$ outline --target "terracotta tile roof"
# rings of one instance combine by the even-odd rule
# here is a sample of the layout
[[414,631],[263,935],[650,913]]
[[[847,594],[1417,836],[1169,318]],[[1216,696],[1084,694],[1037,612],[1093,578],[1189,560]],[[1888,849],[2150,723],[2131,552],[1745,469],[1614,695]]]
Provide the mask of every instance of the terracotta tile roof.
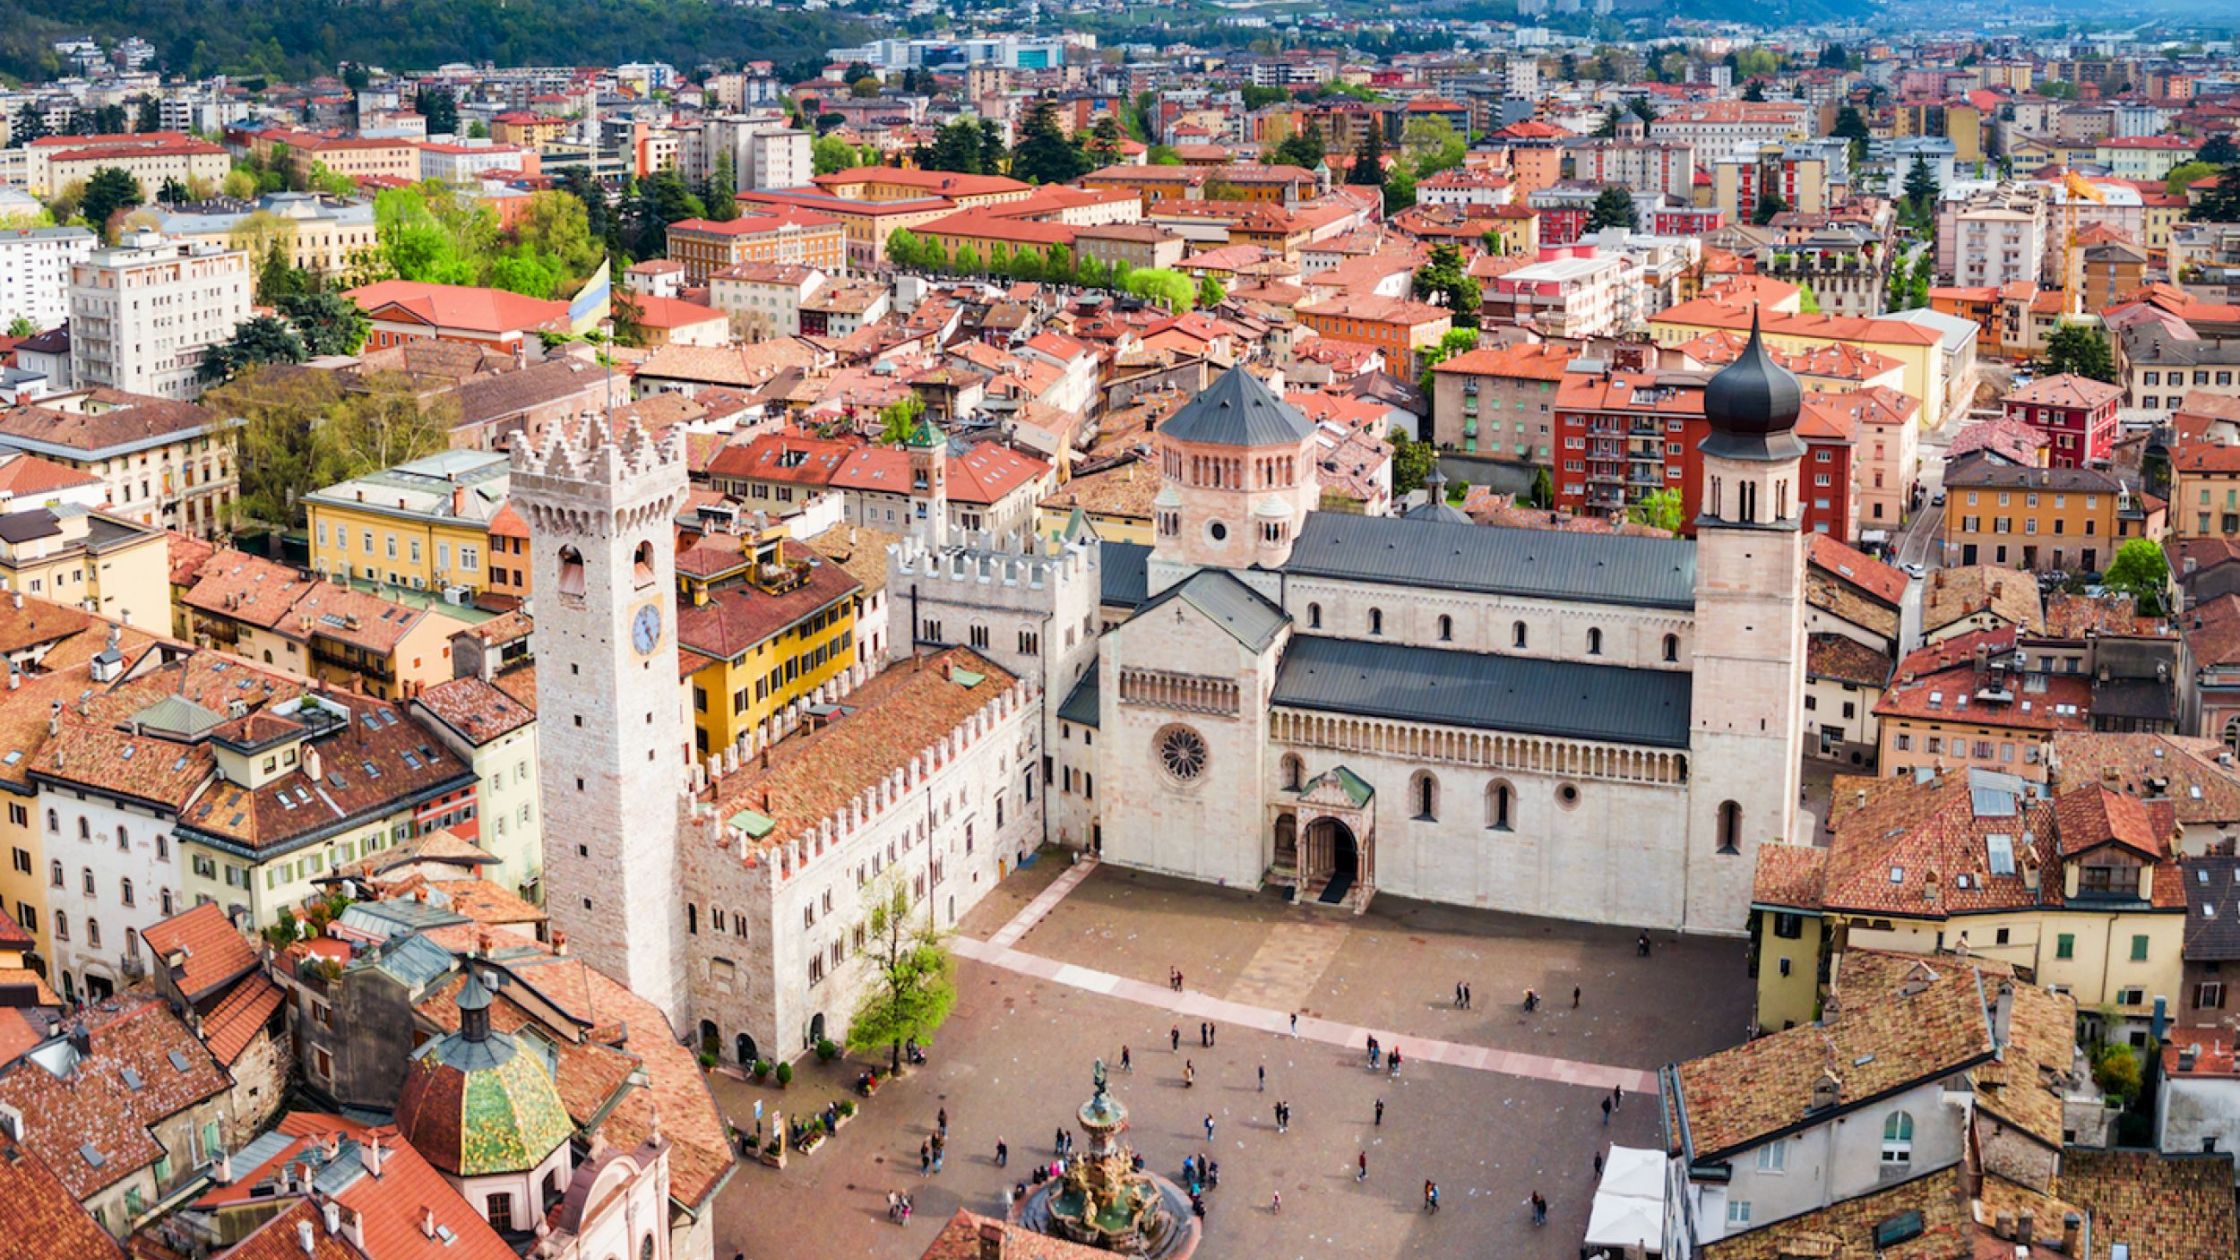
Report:
[[2045,598],[2044,635],[2054,639],[2080,640],[2092,635],[2159,636],[2165,633],[2161,619],[2137,615],[2135,598],[2127,594],[2106,593],[2099,596],[2056,591]]
[[0,495],[36,500],[66,490],[101,484],[101,479],[93,474],[33,455],[19,454],[0,456]]
[[2218,762],[2227,749],[2215,739],[2156,734],[2105,732],[2066,732],[2055,735],[2054,746],[2060,784],[2065,787],[2097,782],[2135,796],[2169,801],[2180,824],[2222,824],[2240,820],[2240,769]]
[[[995,700],[1016,681],[1008,672],[965,648],[952,649],[892,665],[846,697],[847,715],[814,732],[781,742],[772,752],[770,765],[724,777],[714,789],[720,817],[750,808],[773,821],[773,828],[757,843],[765,849],[786,843],[833,813],[953,730],[963,719]],[[980,676],[971,686],[955,675],[959,671]]]
[[2064,1144],[2063,1097],[2070,1087],[2076,1048],[2076,1003],[2072,997],[2005,977],[1995,981],[1987,974],[1986,991],[2009,1002],[2007,1034],[1997,1059],[1972,1070],[1978,1108],[2028,1134],[2049,1149],[2059,1150]]
[[[215,1260],[374,1260],[339,1233],[329,1233],[324,1227],[322,1210],[308,1198],[299,1197],[260,1224],[230,1248],[214,1253]],[[301,1243],[306,1236],[312,1241],[308,1251]]]
[[[1960,1169],[1954,1165],[1801,1214],[1703,1244],[1703,1260],[1946,1260],[1987,1260],[1993,1256],[2013,1257],[2013,1243],[2002,1252],[1979,1250],[1991,1237],[1961,1193]],[[1878,1246],[1877,1232],[1889,1222],[1911,1213],[1920,1214],[1921,1231],[1899,1246]],[[2058,1227],[2060,1214],[2042,1206],[2033,1215]]]
[[[746,584],[719,586],[709,592],[707,602],[678,608],[676,632],[679,644],[714,660],[734,660],[790,627],[831,606],[844,602],[861,588],[854,577],[839,566],[819,561],[808,566],[802,584],[783,593],[771,593]],[[782,545],[786,561],[809,561],[813,553],[807,546],[788,542]]]
[[2034,574],[1990,565],[1975,565],[1933,570],[1923,598],[1922,627],[1928,635],[1976,613],[1987,612],[2005,623],[2036,632],[2043,628],[2039,589]]
[[198,580],[180,598],[187,607],[242,623],[272,630],[287,624],[289,611],[315,581],[301,572],[277,562],[226,548],[215,552],[200,566]]
[[2130,1260],[2187,1260],[2240,1253],[2240,1226],[2233,1210],[2233,1163],[2231,1155],[2172,1157],[2153,1151],[2072,1149],[2064,1153],[2054,1193],[2088,1211],[2095,1248],[2128,1245]]
[[[1680,1086],[1675,1101],[1684,1122],[1672,1129],[1675,1152],[1694,1162],[1715,1161],[1815,1117],[1833,1118],[1846,1108],[1912,1085],[1937,1080],[1989,1058],[1994,1049],[1983,989],[1973,968],[1910,957],[1894,978],[1870,961],[1873,951],[1848,951],[1834,1013],[1821,1023],[1795,1027],[1668,1069]],[[1816,1084],[1829,1076],[1839,1083],[1834,1107],[1816,1113],[1812,1107]],[[1855,965],[1867,974],[1852,977]]]
[[1150,519],[1153,501],[1160,489],[1160,479],[1156,471],[1131,453],[1098,468],[1077,472],[1060,487],[1042,500],[1042,507],[1058,510],[1078,508],[1088,513]]
[[2035,380],[2005,396],[2005,401],[2011,404],[2092,410],[2119,400],[2123,392],[2121,387],[2073,374],[2061,374]]
[[114,1260],[124,1254],[116,1241],[99,1225],[53,1171],[16,1141],[0,1131],[0,1260]]
[[[345,1211],[358,1215],[365,1260],[510,1260],[515,1253],[435,1168],[390,1126],[365,1126],[336,1115],[298,1111],[283,1116],[275,1131],[293,1140],[253,1169],[235,1163],[232,1182],[211,1188],[193,1202],[203,1209],[270,1198],[271,1187],[287,1166],[308,1163],[316,1173],[334,1162],[335,1199]],[[382,1172],[377,1176],[364,1172],[360,1150],[379,1143]],[[435,1224],[451,1233],[451,1239],[425,1237],[421,1228],[424,1213],[432,1213]],[[283,1239],[301,1257],[292,1226]],[[358,1175],[348,1175],[354,1162]]]
[[948,461],[946,483],[948,496],[952,501],[970,504],[995,505],[1012,493],[1051,474],[1051,465],[1043,460],[995,442],[982,442],[974,445],[961,455],[952,454]]
[[[1112,1253],[1028,1230],[998,1218],[986,1217],[960,1207],[922,1253],[920,1260],[980,1260],[993,1253],[1003,1260],[1108,1260]],[[999,1240],[992,1253],[983,1244],[983,1236]]]
[[2225,594],[2201,602],[2184,615],[2184,637],[2198,667],[2213,667],[2240,663],[2240,594]]
[[1759,847],[1754,877],[1752,900],[1754,904],[1817,910],[1823,906],[1823,890],[1828,850],[1812,846],[1790,844],[1766,844]]
[[1842,580],[1894,609],[1901,606],[1910,579],[1900,570],[1826,534],[1814,534],[1810,545],[1808,563]]
[[117,447],[143,445],[159,439],[183,439],[206,434],[218,419],[214,413],[196,404],[97,387],[69,398],[83,397],[90,404],[82,410],[26,403],[0,410],[0,440],[14,439],[35,450],[45,447],[65,450],[86,458]]
[[462,382],[452,391],[459,407],[453,429],[489,425],[535,408],[580,395],[596,396],[585,400],[594,404],[605,402],[606,376],[595,365],[576,358],[556,358],[506,371],[479,375]]
[[165,536],[170,583],[175,586],[189,586],[194,582],[204,564],[220,550],[215,543],[185,535],[174,530],[167,531]]
[[[1955,773],[1930,784],[1907,779],[1839,778],[1829,824],[1833,830],[1822,897],[1826,909],[1940,920],[1954,914],[2020,908],[2058,901],[2059,866],[2054,805],[2040,796],[2017,799],[2012,813],[1977,815],[1968,775]],[[2014,857],[2012,873],[1992,874],[1992,836],[2003,836]],[[2036,872],[2039,890],[2031,890],[2029,872]]]
[[[1935,329],[1901,320],[1820,314],[1815,315],[1767,313],[1763,321],[1763,331],[1770,337],[1801,337],[1880,344],[1936,346],[1941,336]],[[1724,296],[1700,298],[1674,306],[1654,316],[1651,322],[1678,326],[1747,329],[1755,307]]]
[[885,587],[887,576],[887,550],[902,539],[900,534],[860,526],[826,532],[812,540],[811,547],[828,561],[844,570],[858,582],[867,598]]
[[2176,818],[2166,802],[2145,803],[2100,784],[2090,784],[2061,793],[2055,800],[2061,855],[2065,858],[2080,856],[2103,846],[2121,847],[2152,863],[2171,857],[2170,838]]
[[441,881],[434,886],[449,902],[452,909],[481,925],[504,926],[543,923],[548,917],[545,912],[498,883],[478,878]]
[[[2240,1078],[2240,1057],[2236,1057],[2236,1046],[2240,1046],[2240,1034],[2228,1029],[2209,1027],[2190,1027],[2173,1030],[2162,1048],[2163,1070],[2167,1075],[2195,1078]],[[2191,1053],[2195,1061],[2189,1066],[2183,1066],[2183,1057]]]
[[1993,694],[1991,667],[1979,668],[1972,655],[1979,644],[1988,649],[1994,662],[2013,655],[2012,627],[1999,630],[1973,632],[1909,654],[1900,664],[1897,676],[1874,709],[1878,718],[1906,717],[2008,730],[2050,733],[2089,728],[2092,684],[2088,676],[2007,671],[2001,692]]
[[424,711],[476,746],[486,744],[534,722],[535,713],[492,684],[476,677],[461,677],[425,689],[412,701],[416,708]]
[[863,443],[853,439],[822,439],[792,430],[757,435],[744,444],[727,446],[709,461],[708,474],[719,478],[786,483],[819,487],[829,485],[844,461]]
[[[153,1126],[231,1088],[231,1079],[202,1042],[151,993],[129,993],[82,1010],[76,1018],[86,1026],[89,1050],[84,1056],[54,1050],[57,1061],[70,1061],[65,1075],[57,1076],[32,1057],[19,1060],[0,1073],[0,1100],[23,1116],[22,1143],[53,1171],[81,1202],[156,1162],[166,1151],[152,1134]],[[141,1084],[135,1089],[123,1074],[129,1068]]]
[[1810,676],[1835,680],[1869,688],[1880,689],[1888,683],[1892,669],[1891,659],[1883,652],[1844,635],[1823,632],[1809,635],[1807,650],[1807,672]]
[[1955,436],[1948,452],[1948,461],[1955,461],[1976,451],[1986,451],[2009,463],[2024,466],[2035,466],[2041,463],[2048,441],[2045,434],[2024,422],[2001,416],[1977,421],[1963,427]]
[[208,901],[143,929],[142,938],[158,962],[168,965],[174,984],[189,1003],[196,1002],[255,969],[258,955],[218,904]]
[[397,318],[400,314],[427,326],[493,334],[549,329],[564,330],[567,324],[567,302],[536,299],[498,289],[397,280],[384,280],[343,293],[374,318]]
[[200,1029],[201,1036],[219,1062],[231,1068],[259,1033],[269,1025],[285,1000],[285,991],[261,973],[254,973],[242,981],[202,1018]]
[[1555,406],[1561,411],[1608,412],[1686,417],[1703,415],[1704,382],[1701,377],[1677,377],[1661,372],[1614,371],[1605,373],[1567,372],[1558,388]]
[[290,610],[294,624],[275,627],[281,634],[308,639],[323,639],[356,648],[378,659],[391,656],[406,636],[431,616],[428,610],[397,603],[361,589],[330,582],[310,582]]

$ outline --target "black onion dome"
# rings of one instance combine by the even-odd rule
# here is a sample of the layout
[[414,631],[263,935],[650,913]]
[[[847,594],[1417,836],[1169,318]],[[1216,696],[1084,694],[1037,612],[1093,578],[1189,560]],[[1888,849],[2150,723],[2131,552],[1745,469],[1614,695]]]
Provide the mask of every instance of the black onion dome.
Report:
[[1771,358],[1763,342],[1757,313],[1754,309],[1749,340],[1738,358],[1713,376],[1704,391],[1704,408],[1711,432],[1702,447],[1708,453],[1734,459],[1765,460],[1801,457],[1802,445],[1793,432],[1802,405],[1802,391],[1796,376]]

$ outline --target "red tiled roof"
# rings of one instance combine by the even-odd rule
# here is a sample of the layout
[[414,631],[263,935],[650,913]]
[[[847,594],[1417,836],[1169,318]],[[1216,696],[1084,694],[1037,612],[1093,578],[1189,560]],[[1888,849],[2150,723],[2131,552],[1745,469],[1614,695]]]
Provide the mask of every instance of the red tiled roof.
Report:
[[41,1160],[0,1131],[0,1260],[112,1260],[124,1254],[116,1241],[98,1224],[56,1174]]
[[[312,1112],[292,1112],[282,1118],[275,1131],[295,1139],[255,1168],[233,1167],[234,1181],[213,1187],[193,1202],[204,1209],[253,1201],[259,1188],[269,1186],[286,1166],[307,1160],[323,1167],[328,1139],[340,1138],[365,1148],[379,1142],[382,1173],[349,1179],[333,1196],[344,1210],[358,1214],[365,1260],[515,1260],[514,1252],[448,1181],[391,1126],[369,1127],[338,1116]],[[432,1213],[434,1223],[451,1234],[450,1240],[424,1235],[421,1226],[424,1213]],[[292,1226],[283,1239],[300,1256]]]
[[219,905],[208,901],[147,927],[141,935],[158,962],[170,966],[173,982],[191,1004],[256,968],[257,955]]
[[254,973],[240,983],[202,1018],[201,1035],[215,1057],[230,1068],[246,1050],[258,1033],[266,1027],[284,1002],[285,992],[262,973]]
[[1810,563],[1836,575],[1892,607],[1898,607],[1902,602],[1909,580],[1901,571],[1828,535],[1814,534],[1808,555]]
[[459,329],[490,334],[566,328],[569,319],[567,302],[541,300],[492,288],[450,285],[387,279],[349,291],[343,294],[374,318],[392,318],[399,313],[430,327]]

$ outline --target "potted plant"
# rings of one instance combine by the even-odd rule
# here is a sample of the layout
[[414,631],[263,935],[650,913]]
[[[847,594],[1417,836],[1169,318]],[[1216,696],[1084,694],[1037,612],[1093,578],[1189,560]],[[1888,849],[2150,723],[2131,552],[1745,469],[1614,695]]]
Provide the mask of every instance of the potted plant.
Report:
[[761,1083],[770,1072],[771,1065],[768,1060],[757,1058],[751,1066],[751,1073],[755,1081]]
[[820,1062],[830,1062],[839,1055],[839,1047],[830,1038],[822,1038],[815,1044],[815,1052]]
[[794,1074],[790,1062],[779,1062],[775,1068],[775,1078],[778,1087],[782,1089],[789,1086]]

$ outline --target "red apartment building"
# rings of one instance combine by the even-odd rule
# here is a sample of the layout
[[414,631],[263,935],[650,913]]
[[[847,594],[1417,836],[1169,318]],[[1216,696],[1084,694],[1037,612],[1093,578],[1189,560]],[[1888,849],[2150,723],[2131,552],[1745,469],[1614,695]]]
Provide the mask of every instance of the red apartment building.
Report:
[[2070,373],[2038,380],[2007,395],[2003,401],[2006,416],[2030,426],[2046,438],[2050,466],[2064,468],[2103,464],[2110,459],[2117,428],[2116,412],[2122,396],[2122,388]]

